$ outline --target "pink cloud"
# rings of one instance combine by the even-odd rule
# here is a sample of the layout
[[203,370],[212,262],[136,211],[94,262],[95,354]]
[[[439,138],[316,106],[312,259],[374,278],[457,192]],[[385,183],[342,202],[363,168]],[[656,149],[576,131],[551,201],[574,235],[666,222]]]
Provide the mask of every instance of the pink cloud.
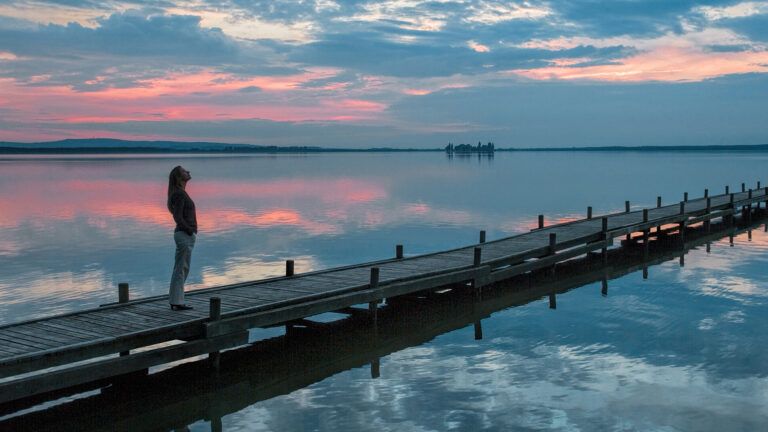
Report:
[[[107,88],[90,91],[76,91],[68,86],[56,85],[24,86],[11,79],[0,79],[0,107],[12,110],[5,119],[23,123],[69,124],[60,131],[47,131],[43,133],[27,130],[22,134],[6,130],[0,131],[0,139],[46,139],[64,136],[104,136],[117,137],[116,133],[99,131],[71,132],[72,125],[80,123],[108,123],[134,121],[213,121],[247,119],[300,122],[305,121],[357,121],[376,118],[387,108],[387,104],[358,98],[350,98],[344,91],[343,86],[314,89],[303,88],[302,84],[314,80],[332,77],[337,73],[329,69],[318,69],[291,76],[241,78],[233,75],[206,71],[190,74],[173,74],[160,78],[141,81],[132,88]],[[244,93],[239,90],[246,87],[259,88],[257,93]],[[137,134],[124,134],[125,138],[137,138]]]
[[564,62],[554,66],[536,69],[515,70],[514,73],[537,80],[550,80],[555,79],[570,80],[627,81],[631,82],[646,81],[698,81],[725,75],[755,72],[768,72],[768,52],[706,52],[674,47],[665,47],[624,59],[616,64],[600,65],[584,67],[566,67]]

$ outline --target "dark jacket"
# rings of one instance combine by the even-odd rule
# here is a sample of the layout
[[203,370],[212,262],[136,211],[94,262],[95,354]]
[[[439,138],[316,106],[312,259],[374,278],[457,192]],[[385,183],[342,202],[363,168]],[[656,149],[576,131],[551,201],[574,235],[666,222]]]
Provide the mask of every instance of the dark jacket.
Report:
[[198,231],[195,208],[195,204],[186,192],[182,190],[178,190],[173,192],[170,199],[170,206],[176,226],[175,231],[183,231],[190,235]]

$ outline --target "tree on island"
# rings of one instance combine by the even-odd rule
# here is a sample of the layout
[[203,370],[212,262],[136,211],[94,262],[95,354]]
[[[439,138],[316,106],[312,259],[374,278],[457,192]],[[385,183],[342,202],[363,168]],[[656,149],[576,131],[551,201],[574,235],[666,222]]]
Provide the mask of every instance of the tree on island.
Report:
[[449,144],[445,147],[445,151],[450,154],[453,153],[492,153],[495,151],[495,147],[493,143],[489,141],[485,146],[479,141],[476,147],[471,144],[461,144],[455,145],[449,142]]

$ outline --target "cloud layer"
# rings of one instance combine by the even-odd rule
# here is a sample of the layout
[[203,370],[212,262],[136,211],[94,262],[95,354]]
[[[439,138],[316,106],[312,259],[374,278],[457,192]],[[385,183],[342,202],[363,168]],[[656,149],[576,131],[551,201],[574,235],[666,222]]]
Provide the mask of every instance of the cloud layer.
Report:
[[[311,144],[342,147],[384,145],[440,147],[447,141],[490,139],[503,146],[519,144],[520,136],[530,146],[599,142],[624,143],[633,145],[690,142],[748,144],[768,141],[765,116],[752,110],[768,90],[768,2],[705,1],[657,2],[575,0],[560,2],[518,1],[451,1],[393,0],[374,2],[318,0],[314,1],[171,0],[162,2],[85,0],[49,1],[0,2],[0,139],[29,141],[98,135],[126,138],[201,139],[268,144]],[[666,99],[664,122],[643,124],[655,133],[637,135],[619,124],[633,125],[635,118],[654,118],[654,97]],[[712,128],[709,118],[744,118],[734,127]],[[700,105],[711,106],[702,118],[690,118]],[[522,112],[528,122],[513,121]],[[553,125],[564,133],[550,134]],[[595,114],[583,120],[583,111]]]

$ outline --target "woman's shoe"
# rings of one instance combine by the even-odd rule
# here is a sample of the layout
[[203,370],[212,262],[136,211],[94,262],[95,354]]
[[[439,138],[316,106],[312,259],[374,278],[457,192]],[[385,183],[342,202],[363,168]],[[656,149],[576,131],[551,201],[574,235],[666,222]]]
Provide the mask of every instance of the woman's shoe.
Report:
[[193,307],[185,304],[180,305],[176,305],[172,304],[170,306],[173,311],[187,310],[191,310],[194,309]]

